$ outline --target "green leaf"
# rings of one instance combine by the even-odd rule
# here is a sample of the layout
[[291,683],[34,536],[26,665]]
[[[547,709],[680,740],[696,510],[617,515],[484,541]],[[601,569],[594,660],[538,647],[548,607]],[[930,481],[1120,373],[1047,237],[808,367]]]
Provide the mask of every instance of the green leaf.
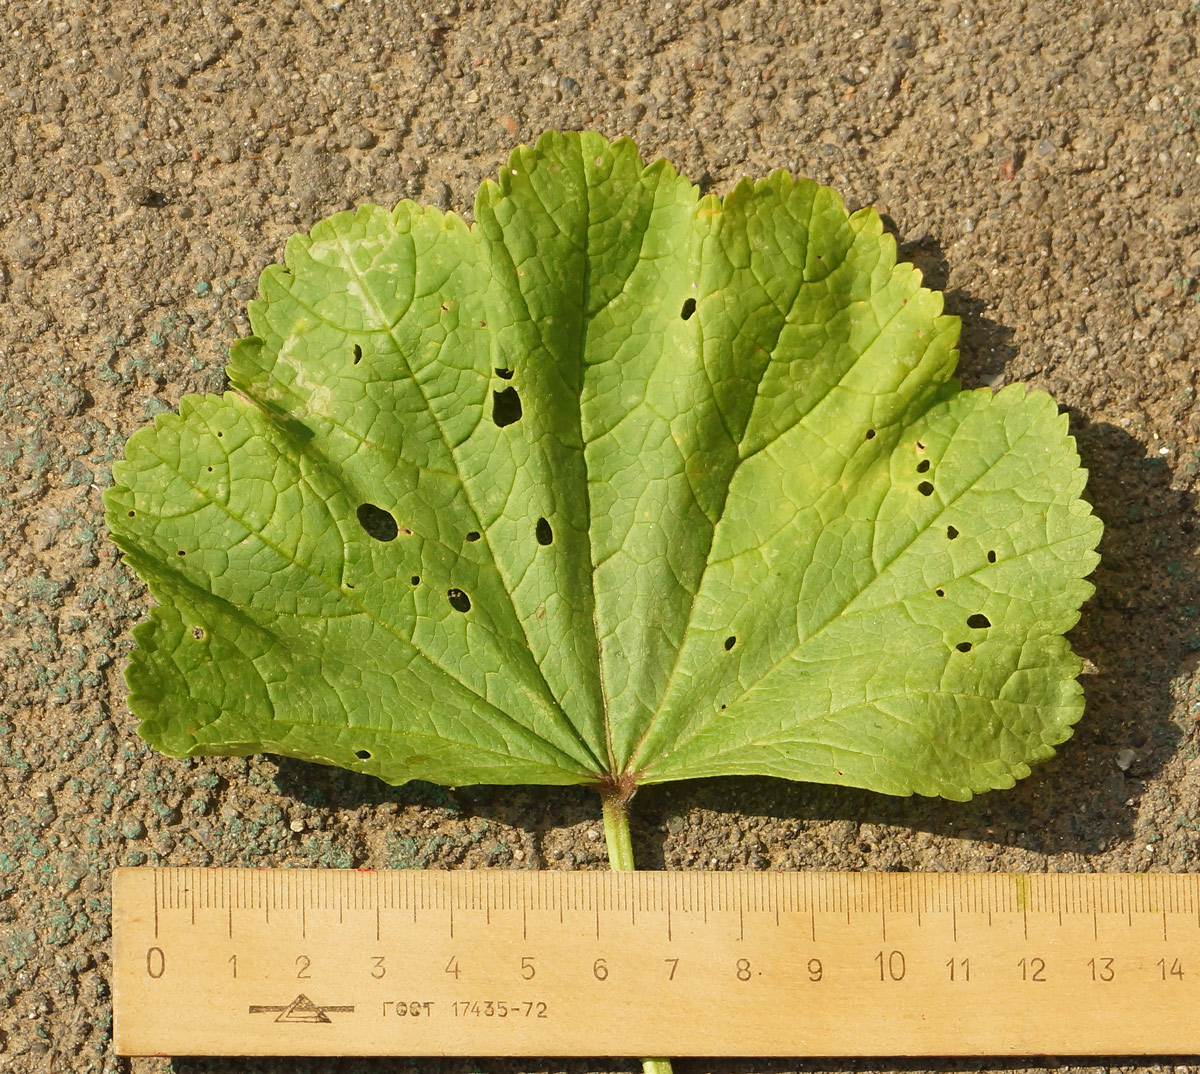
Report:
[[631,142],[554,132],[523,149],[477,195],[474,224],[410,202],[337,215],[288,243],[285,267],[269,267],[249,311],[255,335],[233,347],[226,395],[193,397],[131,438],[106,500],[112,536],[160,603],[136,630],[128,697],[147,741],[170,755],[278,753],[369,772],[389,782],[631,783],[746,772],[952,798],[1011,784],[1068,737],[1082,710],[1078,661],[1063,638],[1089,593],[1101,525],[1080,497],[1086,476],[1054,401],[1020,386],[962,393],[953,378],[958,330],[869,208],[849,215],[834,191],[781,173],[705,198],[663,161],[645,167]]

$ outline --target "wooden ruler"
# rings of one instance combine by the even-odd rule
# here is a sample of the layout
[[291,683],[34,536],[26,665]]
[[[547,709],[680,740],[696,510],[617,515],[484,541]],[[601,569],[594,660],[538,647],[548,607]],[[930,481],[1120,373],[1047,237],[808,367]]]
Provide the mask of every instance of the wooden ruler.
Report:
[[117,869],[113,893],[115,1041],[121,1055],[402,1055],[519,1056],[1200,1054],[1200,874],[967,874],[253,870],[249,869]]

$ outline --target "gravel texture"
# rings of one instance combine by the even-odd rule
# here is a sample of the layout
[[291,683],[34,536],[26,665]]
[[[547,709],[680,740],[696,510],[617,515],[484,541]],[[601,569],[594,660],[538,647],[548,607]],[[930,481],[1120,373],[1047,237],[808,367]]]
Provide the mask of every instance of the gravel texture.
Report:
[[[173,3],[11,0],[0,6],[0,786],[0,1068],[7,1072],[154,1073],[635,1070],[631,1062],[118,1060],[110,1050],[109,871],[115,864],[604,868],[596,797],[584,790],[388,789],[363,777],[265,757],[181,763],[151,754],[134,734],[121,677],[130,627],[147,609],[146,590],[119,562],[101,524],[101,492],[127,435],[187,392],[220,390],[227,346],[248,327],[244,311],[262,267],[281,258],[286,236],[341,208],[409,197],[464,211],[513,146],[555,126],[625,134],[705,186],[724,192],[740,177],[787,167],[839,188],[852,206],[876,203],[912,259],[964,320],[962,375],[967,386],[1023,380],[1052,392],[1071,412],[1097,511],[1107,524],[1095,595],[1072,639],[1087,661],[1088,711],[1073,740],[1015,790],[956,805],[753,779],[700,782],[644,790],[635,801],[635,848],[644,867],[682,869],[1197,870],[1200,823],[1198,566],[1193,516],[1200,458],[1197,386],[1200,284],[1200,64],[1197,3],[751,2],[442,2],[420,9],[379,0]],[[1004,1069],[1003,1062],[744,1061],[679,1062],[677,1071]],[[1194,1070],[1181,1058],[1126,1069]],[[1048,1059],[1036,1069],[1102,1070]]]

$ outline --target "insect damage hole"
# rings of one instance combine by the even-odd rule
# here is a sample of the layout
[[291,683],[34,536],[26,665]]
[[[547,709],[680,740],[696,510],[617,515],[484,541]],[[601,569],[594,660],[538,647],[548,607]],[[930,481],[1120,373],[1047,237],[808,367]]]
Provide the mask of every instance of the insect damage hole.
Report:
[[418,575],[413,575],[410,579],[410,584],[414,587],[420,586],[421,581],[421,577]]
[[382,542],[388,542],[394,540],[400,531],[395,519],[391,513],[371,503],[363,503],[357,509],[357,518],[364,531],[373,538]]
[[550,524],[546,518],[540,517],[537,522],[535,528],[535,534],[537,542],[541,546],[549,546],[553,541],[553,532]]
[[372,753],[368,750],[365,749],[355,750],[355,757],[363,761],[371,759]]
[[205,639],[206,633],[203,627],[198,626],[194,626],[191,631],[193,639],[200,641]]
[[695,312],[696,308],[696,300],[693,298],[688,298],[683,304],[680,315],[683,320],[689,320]]
[[947,525],[946,534],[947,539],[952,540],[956,539],[959,535],[959,531],[952,525]]
[[729,651],[736,645],[736,636],[730,635],[724,641],[724,650]]
[[481,539],[481,533],[477,531],[471,531],[466,534],[465,539],[468,542],[475,542]]
[[918,473],[924,473],[928,472],[931,466],[930,460],[924,459],[918,463],[916,468]]
[[510,380],[513,375],[513,370],[510,368],[495,368],[494,372],[499,379]]
[[934,491],[934,487],[932,483],[928,481],[922,481],[917,487],[918,492],[924,496],[928,496],[932,495]]
[[997,560],[997,555],[995,550],[989,550],[987,554],[987,558],[988,562],[994,564]]
[[877,434],[875,429],[871,428],[866,431],[865,438],[867,440],[871,440],[875,438]]
[[966,653],[971,651],[973,647],[972,643],[964,641],[957,644],[956,648],[959,652]]
[[991,626],[990,619],[985,615],[981,613],[974,613],[967,620],[968,627],[974,629],[985,629]]
[[522,416],[522,407],[519,396],[515,388],[510,387],[500,391],[493,391],[493,421],[497,427],[502,428],[519,421]]
[[447,597],[450,604],[453,609],[461,613],[465,613],[469,611],[471,606],[470,600],[466,593],[457,588],[452,588],[447,591]]
[[360,345],[356,344],[352,347],[353,363],[355,366],[361,361],[362,355],[362,349]]

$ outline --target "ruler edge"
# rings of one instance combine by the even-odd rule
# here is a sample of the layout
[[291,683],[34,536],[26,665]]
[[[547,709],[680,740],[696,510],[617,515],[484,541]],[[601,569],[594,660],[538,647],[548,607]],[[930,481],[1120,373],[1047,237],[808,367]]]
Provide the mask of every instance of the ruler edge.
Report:
[[[832,880],[856,891],[842,893],[876,898],[888,889],[954,889],[973,881],[981,881],[994,893],[998,882],[1008,881],[1018,905],[1008,912],[1020,912],[1022,898],[1034,900],[1027,908],[1031,912],[1041,912],[1040,896],[1059,893],[1066,884],[1077,884],[1092,892],[1108,881],[1118,884],[1117,896],[1128,893],[1159,902],[1181,888],[1195,900],[1189,908],[1122,906],[1119,910],[1092,906],[1100,912],[1171,912],[1196,914],[1200,922],[1200,871],[1192,872],[1015,872],[799,870],[636,870],[630,871],[534,869],[374,869],[309,867],[181,866],[116,866],[111,870],[112,916],[115,925],[117,902],[126,903],[135,892],[144,896],[145,877],[154,876],[155,905],[168,886],[159,882],[164,877],[194,878],[232,875],[277,879],[283,883],[307,876],[356,878],[360,881],[408,878],[419,905],[438,908],[420,898],[421,889],[443,890],[473,883],[494,890],[497,883],[525,885],[527,879],[561,886],[604,886],[621,889],[648,883],[655,888],[686,883],[694,891],[715,883],[725,887],[742,907],[757,890],[778,888],[780,880],[803,883],[808,889]],[[214,903],[201,900],[196,906],[250,908],[254,903],[239,900]],[[1005,907],[991,906],[992,911],[1005,912]]]

